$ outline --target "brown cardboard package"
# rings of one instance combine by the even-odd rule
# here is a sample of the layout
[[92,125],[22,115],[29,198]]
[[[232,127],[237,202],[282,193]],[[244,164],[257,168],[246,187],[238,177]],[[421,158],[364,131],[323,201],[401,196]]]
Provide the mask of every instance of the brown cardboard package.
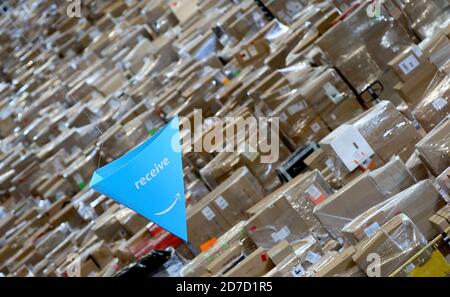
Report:
[[[189,277],[196,276],[201,276],[205,274],[212,274],[207,270],[207,266],[209,265],[222,255],[228,251],[232,247],[237,243],[243,245],[243,243],[248,241],[248,236],[244,229],[245,223],[247,222],[243,221],[238,223],[221,236],[217,240],[213,246],[209,249],[201,253],[189,263],[182,268],[180,275]],[[250,247],[248,250],[250,251],[255,248]],[[249,244],[249,246],[254,246],[254,244]]]
[[371,236],[382,226],[388,221],[398,214],[402,213],[408,216],[426,238],[431,239],[437,234],[428,220],[428,218],[435,213],[445,204],[445,202],[435,188],[430,180],[426,180],[418,183],[387,200],[371,208],[356,218],[344,227],[342,232],[350,242],[360,241],[367,237]]
[[[353,256],[353,260],[357,263],[360,268],[368,273],[374,273],[379,269],[379,276],[387,276],[391,273],[426,245],[427,241],[423,235],[410,219],[406,215],[400,214],[381,227],[369,240],[362,242],[356,246],[357,251]],[[368,255],[373,253],[377,254],[381,257],[379,264],[373,262]],[[370,270],[371,266],[374,271]]]
[[441,122],[450,112],[450,76],[446,76],[437,86],[430,90],[426,95],[419,103],[413,111],[413,114],[424,129],[429,132]]
[[[359,167],[365,170],[377,168],[389,160],[394,155],[398,155],[405,161],[409,158],[413,151],[413,147],[420,140],[420,135],[414,127],[412,123],[408,120],[397,110],[393,104],[387,101],[382,101],[372,108],[351,121],[346,125],[342,125],[320,141],[320,145],[331,161],[333,166],[331,168],[338,179],[344,180],[349,177],[350,173],[354,171]],[[358,149],[353,146],[353,142],[358,143]],[[354,158],[354,162],[350,162],[349,158]],[[339,155],[336,151],[339,146]]]
[[437,176],[447,169],[450,164],[450,157],[449,153],[450,141],[450,118],[447,117],[435,128],[426,136],[419,142],[417,143],[416,147],[419,153],[419,157],[421,160],[427,167],[433,175]]
[[271,259],[274,263],[276,265],[280,264],[285,258],[289,256],[294,254],[294,250],[287,240],[283,240],[279,242],[268,251],[268,254]]
[[337,276],[354,267],[355,263],[352,258],[356,251],[355,247],[351,246],[341,252],[327,259],[324,259],[325,261],[319,264],[315,269],[314,277],[332,277]]
[[413,185],[415,181],[409,173],[401,160],[396,158],[384,166],[372,172],[368,172],[356,178],[340,190],[331,196],[322,203],[315,207],[314,214],[329,233],[337,238],[341,237],[341,231],[344,226],[372,207],[381,203],[391,197]]
[[441,173],[442,174],[438,176],[435,181],[435,184],[441,195],[447,202],[448,203],[450,203],[450,167],[449,167]]
[[293,277],[299,277],[308,276],[310,272],[309,269],[321,260],[323,253],[321,248],[317,241],[311,236],[308,236],[302,240],[302,241],[295,245],[294,252],[289,255],[280,263],[266,276]]
[[[359,94],[365,90],[367,86],[377,80],[379,76],[387,67],[388,62],[404,49],[412,43],[408,33],[396,19],[391,17],[383,5],[381,7],[380,14],[385,17],[373,18],[369,17],[366,11],[369,3],[365,2],[348,15],[316,41],[316,44],[326,53],[332,64],[336,66],[355,88]],[[396,44],[395,48],[383,46],[386,42]]]
[[265,39],[261,39],[253,42],[242,48],[235,56],[236,59],[241,67],[244,67],[255,64],[270,54],[270,48],[268,43]]
[[444,233],[449,227],[450,229],[450,223],[444,218],[436,214],[434,215],[432,215],[429,219],[430,222],[438,233]]
[[248,220],[245,229],[257,246],[267,249],[271,248],[280,241],[286,240],[291,244],[301,240],[301,239],[309,234],[309,230],[307,225],[297,212],[295,211],[286,198],[283,197],[271,203]]
[[270,258],[265,250],[261,248],[259,248],[246,257],[244,260],[240,262],[223,276],[227,277],[255,277],[262,276],[271,270],[275,265]]
[[198,248],[200,245],[214,237],[218,237],[227,231],[231,227],[241,220],[247,218],[245,211],[264,197],[265,191],[259,183],[246,167],[241,167],[229,178],[208,194],[199,202],[190,209],[187,216],[189,237],[191,243]]

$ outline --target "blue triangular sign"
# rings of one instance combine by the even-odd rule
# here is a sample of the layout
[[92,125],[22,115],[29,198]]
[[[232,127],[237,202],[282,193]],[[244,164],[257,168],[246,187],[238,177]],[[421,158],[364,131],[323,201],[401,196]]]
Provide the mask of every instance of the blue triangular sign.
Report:
[[149,139],[123,156],[94,172],[90,184],[91,188],[111,198],[133,210],[179,237],[187,241],[186,213],[182,161],[180,143],[178,117],[174,117],[167,125]]

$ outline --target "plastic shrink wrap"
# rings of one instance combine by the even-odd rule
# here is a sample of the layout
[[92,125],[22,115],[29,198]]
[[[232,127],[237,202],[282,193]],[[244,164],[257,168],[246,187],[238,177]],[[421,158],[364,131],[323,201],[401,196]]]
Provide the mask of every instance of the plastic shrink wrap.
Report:
[[313,213],[321,223],[327,231],[337,239],[342,239],[342,228],[346,225],[372,207],[384,202],[388,199],[413,185],[415,181],[408,171],[403,162],[397,157],[378,169],[371,172],[367,172],[354,180],[320,204],[315,207]]
[[450,118],[448,115],[442,122],[429,133],[416,145],[419,155],[419,157],[433,175],[437,176],[447,169],[450,164]]
[[369,209],[365,212],[357,217],[343,228],[342,232],[346,238],[351,243],[355,243],[373,235],[379,228],[398,214],[402,213],[408,216],[427,239],[433,238],[436,234],[434,229],[428,218],[438,211],[441,207],[445,206],[445,202],[430,180],[426,180],[420,182],[401,192],[387,200]]
[[236,245],[242,248],[242,253],[249,254],[252,250],[250,243],[247,247],[242,244],[247,241],[248,236],[244,228],[246,223],[245,221],[241,221],[231,228],[226,233],[219,237],[213,246],[209,249],[205,251],[200,254],[189,263],[183,267],[180,273],[181,276],[191,277],[192,276],[211,276],[211,272],[207,268],[208,266],[222,255],[228,252],[228,250]]
[[[378,104],[344,125],[340,127],[321,140],[319,144],[330,160],[330,168],[338,179],[345,183],[357,176],[363,171],[379,167],[390,160],[392,156],[399,155],[402,160],[406,161],[414,151],[414,146],[421,138],[411,121],[407,119],[397,110],[393,104],[387,101],[382,101]],[[353,146],[356,141],[358,143],[358,147]]]
[[332,64],[349,80],[358,93],[361,93],[374,82],[376,81],[386,68],[388,62],[404,49],[412,43],[411,39],[409,34],[399,21],[392,17],[385,7],[381,6],[380,17],[370,17],[367,12],[367,7],[372,4],[366,1],[353,11],[343,20],[322,36],[316,43],[327,55]]
[[[450,75],[447,75],[438,85],[428,92],[428,93],[418,104],[413,111],[413,114],[417,120],[425,130],[425,131],[429,132],[441,122],[450,112]],[[450,52],[448,57],[450,59]]]
[[204,197],[196,204],[187,210],[188,237],[192,245],[198,250],[202,250],[205,243],[209,242],[222,235],[230,228],[240,221],[249,218],[245,211],[260,200],[264,198],[265,190],[257,180],[246,167],[241,167],[227,179]]
[[[370,276],[387,276],[427,245],[428,242],[417,226],[404,214],[400,214],[394,217],[377,231],[372,237],[356,246],[357,252],[353,255],[353,259],[363,271]],[[421,256],[422,261],[427,258],[427,252]]]

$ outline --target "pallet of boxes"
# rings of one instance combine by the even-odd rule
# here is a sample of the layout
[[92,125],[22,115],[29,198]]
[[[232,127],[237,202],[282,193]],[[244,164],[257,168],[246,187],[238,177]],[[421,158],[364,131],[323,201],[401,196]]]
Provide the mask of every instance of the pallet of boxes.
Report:
[[[1,16],[0,49],[0,274],[10,276],[114,276],[156,251],[171,251],[172,256],[155,276],[223,276],[227,277],[388,276],[450,226],[450,41],[449,4],[432,1],[382,4],[379,18],[368,16],[368,1],[261,1],[267,9],[266,13],[252,0],[232,1],[188,0],[168,1],[84,1],[82,18],[67,18],[65,5],[54,7],[51,0],[43,0],[27,14],[16,13],[12,19]],[[185,119],[180,128],[181,138],[192,138],[183,144],[183,166],[189,242],[185,242],[131,210],[88,188],[92,173],[145,141],[177,115]],[[224,132],[214,145],[225,150],[199,150],[211,131]],[[239,124],[238,118],[250,123],[232,135],[225,133]],[[253,135],[257,138],[256,148],[240,150]],[[369,254],[381,256],[375,270]],[[427,262],[431,255],[423,254],[417,265]],[[218,126],[217,119],[235,119]],[[251,122],[254,118],[275,120]],[[272,157],[274,142],[278,153]]]

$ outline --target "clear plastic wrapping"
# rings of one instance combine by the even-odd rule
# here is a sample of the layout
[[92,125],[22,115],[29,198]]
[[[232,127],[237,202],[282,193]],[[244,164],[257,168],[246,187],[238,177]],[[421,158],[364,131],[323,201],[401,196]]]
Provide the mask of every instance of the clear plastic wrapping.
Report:
[[438,211],[445,203],[441,196],[435,188],[430,180],[426,180],[418,183],[401,192],[387,200],[369,209],[364,213],[357,217],[343,228],[342,231],[346,238],[352,243],[359,241],[371,236],[382,226],[388,221],[395,217],[398,213],[402,213],[406,215],[411,219],[426,238],[430,239],[436,235],[433,226],[427,219]]
[[328,56],[333,65],[335,65],[356,89],[358,93],[362,92],[380,76],[387,67],[387,63],[399,53],[413,42],[404,27],[394,18],[389,13],[384,6],[381,6],[379,17],[370,17],[367,13],[367,7],[372,4],[367,1],[321,37],[317,44]]
[[251,218],[247,221],[246,229],[249,235],[258,247],[269,249],[276,245],[279,241],[286,240],[291,244],[297,243],[305,237],[309,235],[309,228],[304,219],[293,208],[285,197],[282,197],[274,201],[268,203]]
[[342,229],[346,225],[372,207],[384,202],[391,197],[413,185],[415,181],[410,174],[402,161],[398,158],[395,158],[382,167],[372,172],[368,172],[360,176],[348,184],[340,190],[315,207],[313,212],[325,229],[337,239],[342,238]]
[[413,111],[413,114],[417,120],[426,131],[429,132],[445,118],[450,112],[450,75],[447,75],[440,83],[431,90],[428,93],[418,104]]
[[450,203],[450,167],[447,168],[447,169],[442,172],[442,174],[437,177],[435,181],[437,187],[441,196],[445,199],[447,203]]
[[231,228],[228,231],[218,238],[214,245],[209,249],[205,251],[200,254],[189,263],[184,266],[180,273],[181,276],[189,277],[196,276],[208,276],[212,274],[207,268],[210,264],[216,260],[222,255],[226,253],[229,249],[235,245],[241,246],[242,252],[245,254],[249,254],[252,249],[248,249],[243,244],[248,236],[245,231],[244,227],[246,223],[245,221],[241,221]]
[[432,36],[436,31],[437,27],[449,17],[449,11],[450,5],[448,1],[442,0],[422,0],[408,1],[402,0],[398,2],[400,7],[407,16],[410,22],[410,26],[419,33],[422,38]]
[[323,252],[320,246],[312,236],[304,238],[301,242],[297,244],[293,254],[287,257],[272,270],[269,274],[272,277],[304,277],[309,275],[309,269],[314,265],[320,261],[323,255]]
[[[353,259],[363,271],[372,276],[384,277],[388,276],[423,248],[428,242],[417,226],[404,214],[400,214],[394,217],[388,222],[369,239],[356,246],[357,252],[353,255]],[[426,258],[426,253],[420,257]],[[367,256],[372,255],[372,257]]]
[[[372,156],[364,156],[360,158],[353,156],[361,169],[365,170],[379,167],[390,160],[392,156],[399,155],[405,162],[414,151],[414,145],[422,138],[411,121],[407,119],[397,110],[393,104],[387,101],[383,101],[347,123],[357,129],[360,134],[374,152]],[[320,141],[320,145],[331,161],[330,166],[336,177],[340,180],[345,181],[352,177],[350,173],[357,173],[359,169],[354,168],[351,170],[343,163],[342,159],[343,155],[339,156],[331,145],[340,139],[354,138],[354,132],[350,135],[349,129],[344,130],[342,126]],[[349,152],[353,151],[353,144],[345,142],[342,145],[348,146]]]
[[448,115],[444,120],[419,142],[416,146],[419,153],[419,157],[421,160],[427,167],[433,175],[437,176],[450,166],[450,118]]
[[191,244],[196,248],[200,250],[204,244],[222,235],[231,227],[240,221],[248,217],[244,212],[259,201],[264,198],[265,190],[258,181],[246,167],[241,167],[227,179],[203,198],[191,208],[187,211],[188,237]]

